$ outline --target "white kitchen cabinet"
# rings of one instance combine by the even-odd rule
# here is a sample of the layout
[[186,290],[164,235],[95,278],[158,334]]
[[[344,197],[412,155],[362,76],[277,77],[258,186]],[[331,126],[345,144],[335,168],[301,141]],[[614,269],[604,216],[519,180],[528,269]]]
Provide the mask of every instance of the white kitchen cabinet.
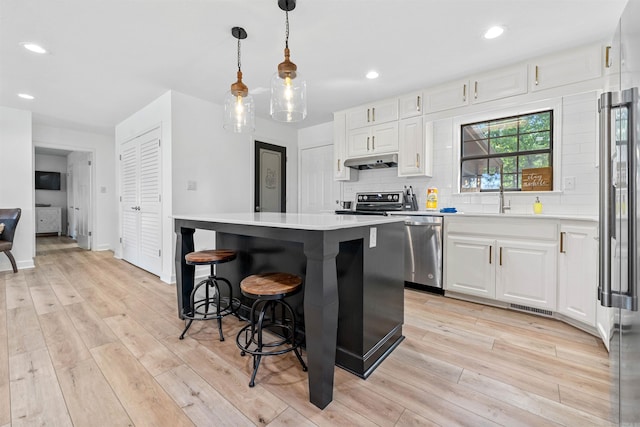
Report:
[[415,117],[399,121],[398,176],[432,176],[433,150],[433,123],[429,122],[423,125],[423,117]]
[[593,45],[577,49],[573,49],[557,54],[545,57],[529,64],[530,72],[530,88],[533,92],[547,89],[601,77],[603,68],[602,53],[602,49],[600,45]]
[[346,112],[346,120],[347,130],[351,130],[369,126],[398,120],[398,99],[394,97],[394,99],[354,108]]
[[36,207],[36,233],[56,233],[60,236],[62,231],[61,218],[61,207]]
[[468,105],[469,101],[469,80],[461,80],[426,90],[424,93],[424,113],[430,113],[457,108]]
[[596,326],[597,284],[598,246],[596,241],[597,231],[597,225],[588,226],[561,224],[560,229],[560,248],[558,258],[559,262],[558,281],[558,312],[569,317],[591,326]]
[[526,64],[502,68],[498,70],[475,76],[471,80],[471,103],[475,104],[527,93],[527,68]]
[[357,171],[356,171],[344,166],[344,162],[346,159],[347,152],[346,131],[346,114],[342,112],[340,113],[335,113],[333,127],[334,142],[333,147],[334,153],[333,172],[334,180],[339,181],[347,181],[351,179],[353,174],[357,174]]
[[349,158],[363,156],[393,152],[398,152],[398,121],[386,123],[347,131],[347,154]]
[[446,237],[446,255],[447,265],[445,289],[449,291],[454,291],[491,299],[495,299],[495,274],[493,248],[495,240],[487,238],[450,234]]
[[496,241],[496,299],[507,302],[539,308],[547,309],[552,311],[556,309],[556,274],[557,270],[556,261],[557,242],[543,242],[500,239]]
[[557,226],[554,222],[535,220],[526,220],[510,217],[478,218],[446,217],[445,222],[445,291],[454,292],[530,307],[556,311],[557,270]]
[[410,94],[406,95],[399,98],[399,118],[402,119],[423,115],[423,104],[424,98],[422,92],[417,92]]

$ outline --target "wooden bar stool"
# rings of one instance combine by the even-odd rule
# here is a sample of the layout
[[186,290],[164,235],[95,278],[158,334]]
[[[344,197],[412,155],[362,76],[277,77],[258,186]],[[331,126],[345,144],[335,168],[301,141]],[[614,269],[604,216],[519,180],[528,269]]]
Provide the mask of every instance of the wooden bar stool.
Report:
[[[249,384],[252,388],[255,384],[255,379],[262,356],[280,355],[288,352],[294,351],[305,372],[307,367],[303,360],[299,351],[300,343],[296,338],[296,323],[294,311],[284,298],[294,294],[301,289],[302,279],[298,276],[286,273],[277,272],[249,276],[242,280],[240,286],[242,294],[249,298],[255,299],[251,309],[249,323],[238,332],[236,342],[242,356],[248,353],[253,355],[253,372]],[[272,339],[263,335],[264,329],[276,334]],[[280,307],[280,316],[277,315],[277,307]]]
[[[215,276],[214,269],[214,265],[233,261],[237,256],[237,252],[230,250],[218,249],[220,250],[205,250],[188,253],[185,257],[186,263],[190,265],[210,265],[210,275],[204,280],[198,283],[193,289],[190,295],[190,312],[182,314],[188,322],[179,339],[183,339],[194,320],[208,320],[217,319],[220,341],[224,341],[222,326],[222,318],[230,314],[235,314],[237,309],[240,305],[239,299],[233,299],[233,291],[230,283],[226,278]],[[220,287],[221,283],[225,284],[228,292],[228,296],[222,295]],[[200,298],[197,293],[201,287],[204,287],[204,296]]]

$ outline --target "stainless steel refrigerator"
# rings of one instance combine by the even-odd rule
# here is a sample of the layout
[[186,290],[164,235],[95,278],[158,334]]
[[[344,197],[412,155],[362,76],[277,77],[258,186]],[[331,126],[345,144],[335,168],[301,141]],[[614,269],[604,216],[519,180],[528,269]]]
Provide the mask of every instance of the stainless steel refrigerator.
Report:
[[600,254],[598,298],[602,307],[611,307],[599,309],[599,316],[609,317],[608,327],[610,357],[611,373],[611,402],[614,419],[621,426],[640,426],[640,318],[637,293],[640,261],[640,221],[640,104],[638,87],[640,87],[640,0],[629,0],[621,18],[611,46],[606,52],[607,59],[608,91],[602,94],[599,101],[600,140],[599,243]]

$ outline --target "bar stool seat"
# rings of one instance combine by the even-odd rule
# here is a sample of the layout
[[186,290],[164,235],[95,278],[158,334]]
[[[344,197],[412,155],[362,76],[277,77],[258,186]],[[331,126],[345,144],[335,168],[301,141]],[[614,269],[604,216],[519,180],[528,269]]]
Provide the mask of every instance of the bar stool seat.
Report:
[[[303,371],[307,371],[307,367],[302,358],[299,349],[301,343],[296,337],[296,323],[294,311],[284,298],[297,293],[302,288],[302,279],[298,276],[288,273],[276,272],[248,276],[240,282],[240,288],[243,295],[249,298],[255,299],[251,309],[249,323],[240,330],[236,337],[236,343],[243,357],[247,352],[253,356],[253,372],[249,384],[250,388],[255,385],[255,379],[262,356],[280,355],[288,352],[293,351],[302,366]],[[264,329],[272,332],[276,336],[267,338],[263,334]],[[280,316],[277,315],[277,308],[280,308]]]
[[[230,314],[235,314],[241,302],[236,298],[233,298],[233,290],[229,281],[225,278],[216,276],[214,270],[215,265],[232,261],[238,256],[234,250],[220,249],[215,250],[205,250],[188,253],[185,257],[186,263],[190,265],[210,265],[210,275],[195,286],[190,295],[190,312],[183,312],[183,318],[188,321],[186,326],[179,338],[183,339],[194,320],[217,320],[220,341],[224,341],[222,326],[222,318]],[[224,284],[227,289],[227,294],[223,295],[220,288],[220,284]],[[204,297],[199,297],[196,293],[204,286]]]

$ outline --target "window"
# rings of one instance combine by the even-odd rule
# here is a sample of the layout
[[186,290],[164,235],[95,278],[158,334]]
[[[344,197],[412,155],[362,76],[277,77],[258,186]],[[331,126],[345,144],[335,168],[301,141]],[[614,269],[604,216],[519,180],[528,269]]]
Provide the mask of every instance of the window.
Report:
[[461,130],[461,175],[460,192],[482,192],[499,191],[501,178],[504,190],[520,191],[522,187],[522,169],[551,167],[553,146],[553,109],[539,112],[462,125]]

